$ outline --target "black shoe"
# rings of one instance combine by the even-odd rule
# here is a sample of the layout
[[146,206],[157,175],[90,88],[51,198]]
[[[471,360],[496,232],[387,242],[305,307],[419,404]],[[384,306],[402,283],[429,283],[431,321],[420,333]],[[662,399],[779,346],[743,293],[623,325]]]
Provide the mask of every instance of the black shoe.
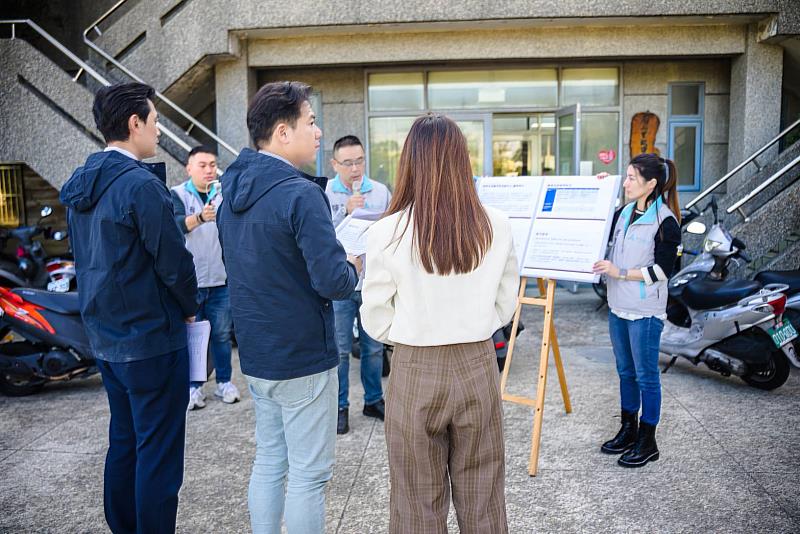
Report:
[[349,408],[338,409],[337,434],[341,435],[348,433],[349,429]]
[[638,413],[627,412],[623,410],[621,414],[621,428],[613,439],[605,442],[601,447],[601,452],[608,454],[622,454],[632,447],[636,442],[638,430]]
[[625,467],[642,467],[651,461],[655,461],[659,459],[659,451],[656,443],[655,436],[656,426],[641,422],[639,426],[638,436],[634,447],[620,457],[618,461],[619,465]]
[[385,404],[383,399],[373,404],[366,404],[363,409],[363,414],[368,417],[372,417],[380,419],[382,421],[384,420],[385,412]]

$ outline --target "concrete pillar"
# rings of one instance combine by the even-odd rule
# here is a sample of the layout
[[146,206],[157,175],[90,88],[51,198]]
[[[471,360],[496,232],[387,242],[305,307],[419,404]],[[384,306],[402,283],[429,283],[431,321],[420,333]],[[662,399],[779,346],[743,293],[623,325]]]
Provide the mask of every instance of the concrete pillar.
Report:
[[[256,80],[255,73],[249,66],[246,43],[241,43],[240,49],[241,53],[234,59],[217,63],[215,69],[216,113],[217,135],[237,150],[251,146],[246,120],[247,108],[249,100],[255,91]],[[218,150],[220,164],[223,169],[233,162],[234,156],[220,146]]]
[[[733,59],[731,66],[730,121],[728,163],[729,170],[745,159],[780,132],[781,90],[783,70],[783,50],[780,46],[759,42],[757,24],[751,24],[747,29],[745,53]],[[753,173],[749,166],[747,170],[732,179],[728,186],[729,191],[739,186]],[[762,163],[768,161],[770,156],[777,155],[777,147],[759,158]]]

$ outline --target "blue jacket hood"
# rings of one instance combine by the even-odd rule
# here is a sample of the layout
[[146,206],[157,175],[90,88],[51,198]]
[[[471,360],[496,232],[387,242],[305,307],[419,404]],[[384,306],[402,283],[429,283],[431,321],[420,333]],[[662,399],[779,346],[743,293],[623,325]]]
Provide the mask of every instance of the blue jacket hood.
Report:
[[223,198],[229,199],[232,212],[240,213],[248,210],[262,197],[278,185],[299,176],[304,177],[316,183],[324,190],[327,179],[323,177],[313,177],[278,159],[255,151],[248,148],[243,148],[236,160],[227,169],[221,178]]
[[166,182],[166,170],[163,163],[147,164],[138,161],[112,150],[91,154],[83,166],[76,169],[69,180],[65,183],[61,190],[60,197],[61,202],[70,208],[80,212],[89,210],[95,205],[105,192],[120,176],[132,170],[144,168],[155,174],[163,181]]

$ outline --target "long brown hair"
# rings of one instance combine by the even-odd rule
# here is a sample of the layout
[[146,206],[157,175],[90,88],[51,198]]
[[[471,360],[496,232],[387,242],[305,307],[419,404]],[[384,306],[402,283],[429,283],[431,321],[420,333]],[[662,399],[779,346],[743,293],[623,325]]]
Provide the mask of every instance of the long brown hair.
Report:
[[493,237],[491,223],[477,196],[465,137],[456,123],[444,115],[429,114],[415,120],[405,141],[398,167],[395,191],[386,215],[408,210],[409,215],[404,232],[412,219],[414,228],[413,245],[426,272],[442,274],[461,274],[470,272],[478,267],[490,247]]

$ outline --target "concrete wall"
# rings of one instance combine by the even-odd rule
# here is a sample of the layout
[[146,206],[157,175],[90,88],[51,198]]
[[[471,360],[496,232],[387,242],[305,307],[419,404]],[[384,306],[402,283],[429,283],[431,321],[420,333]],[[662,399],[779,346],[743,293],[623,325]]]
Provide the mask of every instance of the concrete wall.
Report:
[[[730,60],[724,59],[693,60],[651,61],[626,61],[623,65],[623,133],[622,162],[630,160],[630,133],[632,116],[639,112],[648,111],[655,113],[661,121],[656,138],[656,146],[665,157],[668,153],[668,84],[674,82],[705,82],[704,109],[702,188],[706,187],[725,174],[727,168],[729,127],[730,73]],[[691,192],[681,192],[681,202],[685,203],[696,195]]]
[[[625,32],[647,24],[745,24],[770,18],[771,35],[800,34],[800,13],[794,0],[742,0],[721,2],[717,0],[683,0],[658,3],[646,0],[594,0],[536,0],[524,2],[493,2],[486,0],[407,0],[401,3],[363,0],[345,0],[338,2],[309,1],[290,4],[277,0],[190,0],[171,20],[163,21],[163,16],[176,4],[176,0],[150,0],[134,4],[128,13],[106,29],[98,40],[113,56],[123,50],[143,31],[147,32],[146,40],[126,58],[126,64],[159,89],[164,89],[207,56],[232,54],[229,31],[248,39],[270,35],[282,37],[305,33],[344,32],[385,32],[403,28],[407,31],[426,26],[474,31],[490,28],[503,32],[520,28],[566,28],[574,35],[569,47],[576,46],[576,27],[594,24],[618,29],[606,34],[607,46],[612,46]],[[659,49],[669,49],[673,42],[658,32],[658,46],[649,46],[649,53],[659,53]],[[696,45],[714,48],[715,42],[700,35]]]

